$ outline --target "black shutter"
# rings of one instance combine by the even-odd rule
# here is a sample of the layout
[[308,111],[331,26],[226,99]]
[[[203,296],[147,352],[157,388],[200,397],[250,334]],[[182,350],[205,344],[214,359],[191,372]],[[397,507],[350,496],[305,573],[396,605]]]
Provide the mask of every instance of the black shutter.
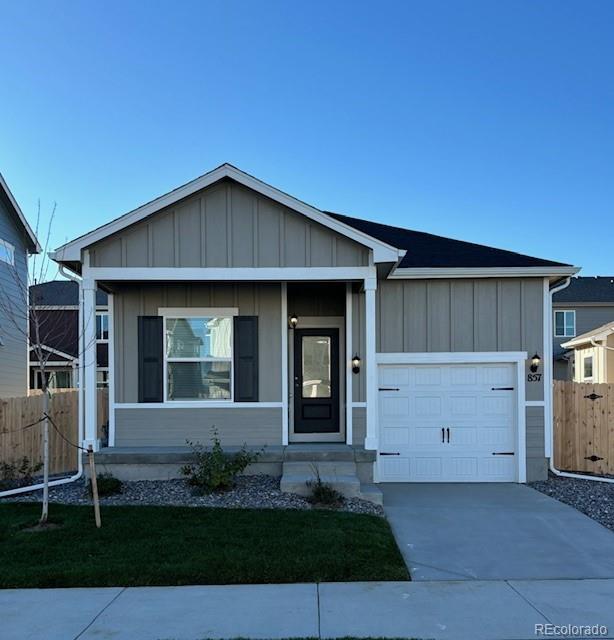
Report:
[[258,402],[258,316],[234,316],[234,323],[234,402]]
[[143,403],[163,401],[163,318],[159,316],[138,316],[138,386],[139,390],[138,401]]

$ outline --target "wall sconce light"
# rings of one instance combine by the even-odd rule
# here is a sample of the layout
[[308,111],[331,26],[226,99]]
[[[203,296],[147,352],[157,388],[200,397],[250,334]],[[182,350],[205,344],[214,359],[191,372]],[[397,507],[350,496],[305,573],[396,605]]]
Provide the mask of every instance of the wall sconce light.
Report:
[[361,360],[359,356],[355,354],[352,359],[351,364],[352,362],[352,372],[357,375],[360,371]]
[[530,369],[534,374],[538,369],[541,362],[541,358],[540,357],[536,352],[531,359]]
[[293,314],[289,317],[288,322],[289,326],[291,329],[295,329],[298,324],[298,317],[295,315],[297,314]]

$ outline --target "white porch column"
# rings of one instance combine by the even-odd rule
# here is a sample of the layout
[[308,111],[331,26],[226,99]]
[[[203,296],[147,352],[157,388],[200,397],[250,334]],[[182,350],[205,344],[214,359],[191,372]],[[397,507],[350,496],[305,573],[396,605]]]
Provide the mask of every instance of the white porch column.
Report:
[[347,282],[346,287],[345,318],[345,390],[346,416],[346,444],[353,445],[353,412],[352,408],[353,398],[353,385],[352,360],[353,356],[352,313],[352,305],[353,301],[352,294],[352,283]]
[[97,437],[97,399],[96,376],[97,363],[96,344],[96,281],[84,274],[81,284],[83,297],[81,330],[83,337],[83,369],[84,423],[85,429],[83,446],[87,448],[90,444],[96,450],[100,449]]
[[288,445],[289,441],[289,409],[288,386],[288,321],[287,298],[287,283],[282,281],[280,286],[281,294],[281,389],[282,411],[282,445]]
[[366,362],[366,398],[367,402],[366,415],[366,431],[365,448],[373,450],[378,448],[378,378],[376,358],[376,313],[375,296],[377,281],[375,277],[365,279],[364,284],[365,306]]

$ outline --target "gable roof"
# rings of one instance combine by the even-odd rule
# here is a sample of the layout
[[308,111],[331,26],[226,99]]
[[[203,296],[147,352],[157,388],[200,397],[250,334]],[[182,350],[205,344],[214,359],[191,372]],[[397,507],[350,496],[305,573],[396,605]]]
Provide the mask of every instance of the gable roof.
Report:
[[591,340],[602,340],[614,332],[614,320],[582,334],[566,342],[561,344],[561,346],[567,349],[591,342]]
[[[30,298],[30,302],[42,307],[78,307],[79,303],[79,286],[77,282],[69,280],[56,280],[29,286]],[[108,298],[105,292],[98,289],[96,293],[96,306],[108,306]]]
[[553,295],[553,303],[608,303],[614,305],[614,276],[597,276],[595,277],[575,277],[571,279],[569,286]]
[[33,231],[8,186],[1,173],[0,174],[0,190],[8,201],[15,214],[16,219],[29,241],[29,247],[30,253],[40,253],[42,249]]
[[396,262],[404,254],[398,248],[359,230],[267,184],[229,164],[226,163],[200,177],[154,200],[139,207],[104,225],[63,245],[50,254],[53,259],[60,262],[81,261],[81,250],[138,222],[163,209],[225,178],[230,179],[254,191],[304,215],[314,221],[373,250],[374,262]]
[[327,212],[334,218],[406,251],[405,255],[398,265],[398,269],[429,268],[492,268],[571,267],[571,265],[533,257],[510,251],[412,230],[359,219],[337,213]]

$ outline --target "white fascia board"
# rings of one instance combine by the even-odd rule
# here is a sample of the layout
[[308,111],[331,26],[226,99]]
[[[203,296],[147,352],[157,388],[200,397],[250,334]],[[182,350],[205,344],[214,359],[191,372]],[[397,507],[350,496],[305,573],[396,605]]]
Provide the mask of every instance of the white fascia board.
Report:
[[199,281],[203,280],[214,281],[287,281],[364,280],[377,277],[375,267],[297,267],[251,268],[165,267],[92,267],[84,269],[84,276],[96,281],[124,281],[128,280],[143,281]]
[[225,178],[229,178],[283,205],[336,232],[370,248],[373,252],[374,262],[396,262],[400,255],[404,255],[404,251],[391,246],[364,233],[287,194],[228,164],[224,164],[208,173],[74,240],[63,245],[49,255],[56,261],[81,261],[81,250],[146,218],[154,213],[179,201]]
[[1,173],[0,174],[0,186],[15,211],[27,234],[31,242],[34,247],[34,251],[31,253],[40,253],[42,250],[37,238],[30,226],[26,218],[8,186]]
[[36,349],[39,349],[47,351],[52,354],[68,359],[70,361],[76,361],[77,357],[66,353],[48,346],[44,344],[38,346],[30,346],[29,350],[32,351]]
[[507,352],[502,351],[498,352],[426,352],[404,353],[376,353],[377,364],[405,365],[418,364],[454,364],[477,363],[488,363],[521,362],[527,360],[527,352]]
[[549,267],[501,267],[493,268],[489,267],[455,268],[397,268],[387,277],[391,279],[421,279],[444,278],[468,278],[535,277],[568,276],[573,275],[579,271],[579,267]]
[[592,335],[575,338],[564,343],[561,343],[561,347],[568,349],[571,349],[584,344],[590,344],[594,341],[599,341],[607,339],[608,336],[614,333],[614,328],[613,328]]

